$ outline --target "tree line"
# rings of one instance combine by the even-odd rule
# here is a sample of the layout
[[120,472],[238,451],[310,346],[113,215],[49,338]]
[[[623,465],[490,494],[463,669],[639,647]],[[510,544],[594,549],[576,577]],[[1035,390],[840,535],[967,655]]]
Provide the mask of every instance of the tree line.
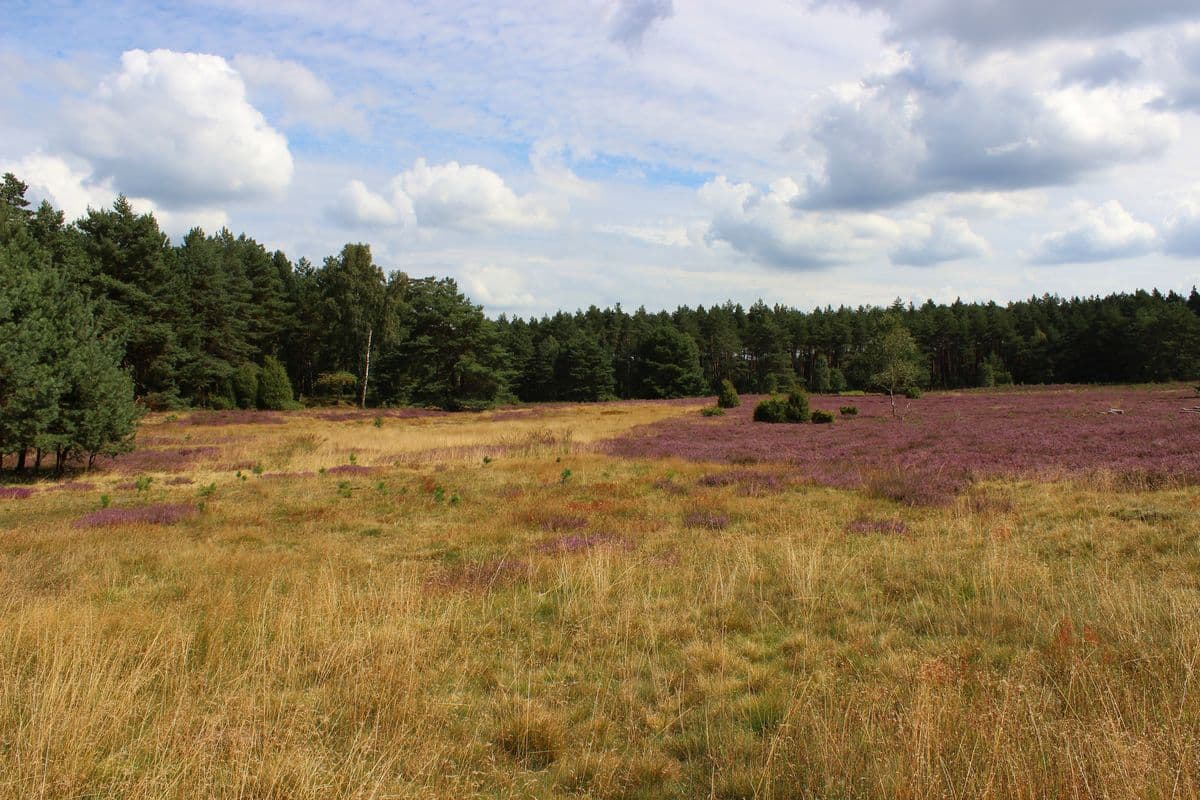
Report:
[[193,229],[174,245],[151,214],[138,214],[123,197],[72,222],[47,202],[31,209],[25,183],[8,173],[0,186],[0,455],[52,454],[57,462],[127,448],[138,408],[288,408],[300,401],[348,401],[369,406],[419,404],[466,410],[508,401],[573,401],[690,396],[713,392],[727,379],[741,392],[774,392],[799,387],[818,392],[873,388],[872,345],[898,322],[910,332],[920,351],[924,385],[933,389],[1016,383],[1144,382],[1195,378],[1200,371],[1200,294],[1148,291],[1068,299],[1048,295],[1019,302],[827,307],[806,311],[786,306],[725,304],[656,312],[596,307],[534,318],[488,317],[448,278],[416,278],[375,264],[369,245],[353,242],[318,265],[266,247],[246,235]]

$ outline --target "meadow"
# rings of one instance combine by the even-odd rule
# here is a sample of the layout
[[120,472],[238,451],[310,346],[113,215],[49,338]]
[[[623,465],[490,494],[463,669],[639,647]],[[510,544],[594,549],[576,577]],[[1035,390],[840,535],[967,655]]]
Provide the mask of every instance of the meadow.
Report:
[[468,415],[415,410],[185,413],[144,419],[135,452],[88,473],[0,487],[0,798],[1133,798],[1200,797],[1200,418],[1191,386],[934,393],[913,401],[893,420],[885,397],[813,397],[814,408],[859,410],[824,427],[751,423],[751,399],[721,417],[701,417],[704,400],[532,406]]

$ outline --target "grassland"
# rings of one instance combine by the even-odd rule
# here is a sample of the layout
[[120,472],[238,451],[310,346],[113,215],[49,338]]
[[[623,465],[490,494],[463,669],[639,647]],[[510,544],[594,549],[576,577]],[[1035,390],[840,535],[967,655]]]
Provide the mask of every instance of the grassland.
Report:
[[[977,478],[946,503],[914,507],[866,490],[818,485],[790,465],[611,455],[610,440],[693,419],[699,402],[546,407],[466,416],[338,412],[149,419],[133,456],[72,484],[38,483],[29,497],[0,499],[0,798],[248,798],[620,798],[1196,798],[1200,788],[1200,489],[1187,481],[1138,484],[1097,469],[1059,479]],[[187,511],[139,522],[135,510],[169,507]],[[868,417],[843,424],[892,425]]]

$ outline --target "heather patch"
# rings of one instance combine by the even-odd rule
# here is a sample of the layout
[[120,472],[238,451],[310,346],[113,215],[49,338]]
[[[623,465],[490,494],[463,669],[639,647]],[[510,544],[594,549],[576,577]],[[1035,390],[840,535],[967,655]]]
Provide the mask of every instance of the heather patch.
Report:
[[100,468],[113,468],[124,473],[149,472],[171,472],[185,470],[202,458],[216,456],[220,450],[213,446],[201,446],[170,449],[140,449],[115,458],[102,457],[97,459],[96,466]]
[[226,411],[204,411],[193,413],[184,420],[185,424],[195,426],[257,425],[262,424],[285,424],[285,418],[275,413],[250,410],[228,410]]
[[32,489],[24,487],[0,487],[0,499],[28,499],[34,493]]
[[326,470],[327,474],[340,475],[366,475],[374,472],[377,468],[353,464],[347,464],[331,468]]
[[857,534],[882,534],[901,535],[908,532],[908,525],[901,519],[873,519],[860,517],[847,523],[845,527],[846,532]]
[[587,527],[589,523],[587,518],[582,516],[565,514],[554,514],[543,517],[539,522],[540,526],[543,530],[552,532],[573,531],[581,530]]
[[586,534],[574,533],[544,540],[535,545],[535,550],[542,553],[551,554],[557,553],[568,554],[581,552],[601,546],[619,547],[628,550],[633,549],[635,545],[631,540],[611,533],[594,533]]
[[73,525],[78,528],[136,524],[171,525],[196,516],[199,510],[194,506],[187,504],[160,504],[128,508],[104,508],[88,514],[75,520]]
[[95,489],[95,485],[87,482],[65,481],[54,485],[49,490],[56,491],[90,491]]
[[[901,403],[902,419],[892,419],[887,397],[869,395],[857,398],[855,423],[823,427],[755,425],[749,401],[720,418],[702,420],[684,415],[649,424],[603,444],[602,450],[621,457],[678,457],[698,461],[738,463],[783,463],[792,466],[796,478],[842,488],[868,488],[880,496],[911,504],[940,503],[976,479],[998,477],[1077,477],[1100,473],[1129,488],[1154,488],[1200,483],[1200,425],[1194,415],[1180,413],[1191,389],[1176,386],[1145,388],[1107,387],[1059,387],[998,391],[940,392]],[[832,412],[840,411],[837,397],[812,396],[813,407]],[[1114,407],[1122,414],[1106,413]]]
[[707,530],[722,530],[728,527],[731,521],[729,514],[708,510],[695,510],[684,514],[683,525],[688,528],[695,528]]
[[759,496],[784,491],[787,485],[780,475],[752,470],[735,470],[726,472],[710,474],[701,477],[697,482],[699,486],[714,487],[736,486],[739,493],[748,496]]
[[687,487],[675,482],[671,477],[663,477],[652,482],[652,487],[660,491],[673,495],[686,495],[688,491]]

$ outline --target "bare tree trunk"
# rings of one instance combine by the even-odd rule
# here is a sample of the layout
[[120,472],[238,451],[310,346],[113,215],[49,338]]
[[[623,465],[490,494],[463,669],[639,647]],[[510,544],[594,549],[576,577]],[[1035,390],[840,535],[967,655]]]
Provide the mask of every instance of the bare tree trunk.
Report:
[[370,357],[373,332],[373,328],[369,328],[365,357],[365,363],[363,379],[361,391],[360,406],[365,409],[365,403],[367,394],[370,365]]
[[898,416],[897,415],[895,397],[894,391],[889,390],[889,398],[891,406],[891,412],[894,418]]
[[23,472],[26,464],[26,450],[24,446],[22,446],[18,453],[16,465],[16,472]]
[[43,456],[43,452],[41,448],[35,448],[35,453],[34,472],[40,472]]

